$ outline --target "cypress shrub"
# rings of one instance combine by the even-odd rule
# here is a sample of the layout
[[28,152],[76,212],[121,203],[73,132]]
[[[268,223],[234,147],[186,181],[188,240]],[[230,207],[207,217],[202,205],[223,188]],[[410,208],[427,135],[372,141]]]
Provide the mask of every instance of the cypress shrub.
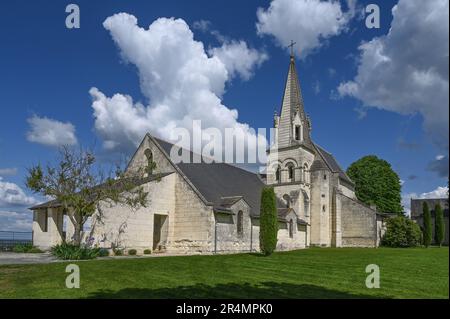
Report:
[[432,220],[431,215],[427,202],[424,202],[423,205],[423,243],[425,247],[429,247],[431,245],[432,239],[432,229],[433,231],[432,224]]
[[276,247],[277,242],[278,224],[278,220],[276,203],[276,199],[273,187],[265,187],[262,191],[261,196],[260,219],[260,231],[259,235],[260,243],[260,250],[266,257],[272,254]]
[[435,206],[435,242],[441,247],[444,240],[445,232],[445,226],[443,212],[441,207],[439,203]]

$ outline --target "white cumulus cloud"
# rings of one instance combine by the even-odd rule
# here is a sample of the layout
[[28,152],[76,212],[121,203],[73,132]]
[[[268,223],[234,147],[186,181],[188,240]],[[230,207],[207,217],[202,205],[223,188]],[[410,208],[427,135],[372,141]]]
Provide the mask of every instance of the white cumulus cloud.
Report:
[[422,1],[400,0],[392,10],[393,18],[388,34],[373,39],[360,45],[360,53],[357,74],[353,80],[341,83],[337,89],[341,96],[349,96],[359,99],[365,107],[374,107],[403,114],[411,114],[420,113],[423,117],[425,131],[429,134],[436,145],[443,151],[448,152],[449,82],[448,64],[449,60],[449,4],[448,0]]
[[[106,19],[103,24],[110,33],[120,52],[123,59],[137,67],[142,94],[150,101],[148,105],[133,101],[132,97],[119,93],[109,97],[96,88],[91,88],[90,93],[93,100],[92,105],[94,112],[96,133],[103,139],[106,149],[129,150],[135,147],[147,132],[169,140],[173,138],[172,133],[175,126],[191,129],[193,120],[202,120],[202,128],[215,127],[222,131],[227,128],[244,131],[247,137],[256,138],[254,134],[247,124],[238,122],[238,111],[224,105],[221,100],[227,83],[237,74],[244,78],[250,77],[253,69],[263,61],[263,56],[247,46],[245,42],[225,42],[221,48],[211,49],[210,57],[202,42],[194,40],[194,35],[184,20],[171,18],[158,18],[146,29],[139,26],[135,16],[125,13],[119,13]],[[242,61],[232,63],[228,60],[233,56],[242,58]],[[257,140],[266,140],[259,135]]]
[[419,193],[420,194],[412,192],[414,193],[403,194],[402,197],[402,204],[407,214],[410,215],[411,205],[411,199],[427,199],[444,198],[448,198],[448,192],[449,190],[447,186],[440,186],[435,189],[429,192]]
[[75,129],[74,125],[69,122],[65,123],[45,117],[41,117],[34,115],[27,119],[31,129],[27,133],[27,139],[28,141],[45,145],[50,146],[75,145],[78,142],[75,133]]
[[348,11],[344,11],[339,1],[303,0],[273,0],[268,8],[258,8],[257,13],[257,22],[256,26],[258,35],[262,36],[266,35],[273,36],[277,45],[281,47],[287,47],[291,40],[296,41],[295,51],[298,56],[303,58],[323,45],[326,40],[341,33],[347,29],[348,23],[355,14],[356,6],[356,1],[347,1]]
[[212,56],[218,57],[224,64],[231,77],[233,77],[239,74],[243,80],[248,80],[252,77],[255,66],[259,66],[268,59],[268,55],[255,49],[250,49],[245,41],[236,41],[226,42],[220,47],[210,49],[209,52]]
[[27,195],[17,184],[9,182],[3,181],[3,177],[0,177],[0,207],[19,206],[23,206],[36,204],[37,200],[32,197]]
[[1,230],[6,231],[32,231],[32,211],[27,212],[5,211],[0,211],[0,220]]

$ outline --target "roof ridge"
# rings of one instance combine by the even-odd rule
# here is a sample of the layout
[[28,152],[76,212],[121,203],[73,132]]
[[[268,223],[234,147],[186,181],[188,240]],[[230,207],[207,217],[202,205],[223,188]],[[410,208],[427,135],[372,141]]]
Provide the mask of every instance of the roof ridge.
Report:
[[[204,163],[203,161],[199,163],[183,163],[183,162],[176,164],[221,164],[229,166],[247,173],[258,176],[258,173],[253,172],[242,168],[233,164],[221,161],[219,162],[215,161],[213,158],[207,157],[205,157],[212,160],[212,162],[210,163]],[[173,146],[175,146],[175,144],[164,139],[155,137],[149,133],[147,133],[159,142],[160,141],[164,142]],[[183,149],[191,153],[191,154],[200,156],[202,160],[203,159],[203,155],[196,153],[191,150],[184,147],[177,146],[181,149]]]

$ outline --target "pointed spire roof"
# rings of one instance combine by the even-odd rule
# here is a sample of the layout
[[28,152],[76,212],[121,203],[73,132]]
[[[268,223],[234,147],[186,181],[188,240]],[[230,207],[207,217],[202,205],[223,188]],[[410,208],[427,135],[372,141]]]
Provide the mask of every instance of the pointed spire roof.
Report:
[[304,106],[303,99],[299,82],[297,71],[296,69],[294,56],[291,53],[288,73],[285,88],[282,104],[282,109],[281,113],[287,112],[292,116],[297,110],[300,111],[300,117],[305,120]]
[[297,113],[298,114],[302,124],[303,136],[303,140],[302,144],[307,145],[311,145],[310,132],[310,123],[309,119],[305,113],[304,104],[295,63],[295,59],[293,54],[293,50],[291,48],[291,53],[289,67],[285,87],[280,114],[278,140],[278,144],[280,147],[291,146],[293,143],[298,145],[299,141],[294,141],[292,121]]

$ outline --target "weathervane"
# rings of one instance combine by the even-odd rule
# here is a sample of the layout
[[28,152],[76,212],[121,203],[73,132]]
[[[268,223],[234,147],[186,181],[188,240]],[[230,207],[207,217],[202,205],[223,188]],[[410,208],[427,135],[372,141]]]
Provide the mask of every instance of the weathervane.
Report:
[[291,55],[291,57],[294,57],[294,53],[293,48],[296,43],[296,41],[295,43],[292,39],[291,42],[291,44],[286,47],[290,47]]

